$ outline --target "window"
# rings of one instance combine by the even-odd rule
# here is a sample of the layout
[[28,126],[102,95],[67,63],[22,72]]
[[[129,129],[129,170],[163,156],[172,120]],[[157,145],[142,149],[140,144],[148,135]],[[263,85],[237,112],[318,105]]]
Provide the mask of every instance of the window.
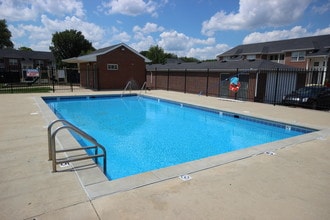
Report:
[[18,65],[18,60],[16,59],[9,59],[9,65]]
[[306,52],[304,51],[295,51],[297,52],[292,52],[291,55],[291,61],[301,61],[305,60],[305,56]]
[[247,55],[246,58],[248,60],[255,60],[256,59],[256,55]]
[[107,64],[107,70],[118,70],[118,64]]
[[35,60],[34,62],[36,66],[43,67],[44,65],[44,61],[42,60]]
[[272,55],[270,55],[269,58],[269,60],[276,61],[278,60],[278,55],[276,54]]
[[284,54],[271,54],[273,55],[269,55],[269,60],[277,61],[280,60],[284,60]]

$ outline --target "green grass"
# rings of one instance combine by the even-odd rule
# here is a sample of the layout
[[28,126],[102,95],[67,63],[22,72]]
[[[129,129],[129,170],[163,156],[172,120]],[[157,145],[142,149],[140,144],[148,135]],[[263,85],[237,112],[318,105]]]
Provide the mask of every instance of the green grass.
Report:
[[48,86],[44,86],[40,87],[36,86],[18,87],[12,86],[14,87],[5,87],[2,85],[0,85],[0,94],[9,93],[47,93],[53,90],[52,89],[52,88]]

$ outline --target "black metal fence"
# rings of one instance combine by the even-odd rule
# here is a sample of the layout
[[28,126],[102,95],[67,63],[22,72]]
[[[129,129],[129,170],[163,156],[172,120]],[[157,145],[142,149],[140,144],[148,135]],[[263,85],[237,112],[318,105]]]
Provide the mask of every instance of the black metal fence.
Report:
[[70,91],[72,92],[80,89],[80,78],[79,74],[78,69],[67,68],[65,69],[48,68],[28,69],[24,69],[13,66],[13,67],[6,69],[0,69],[0,93],[20,93],[43,92]]
[[[233,71],[221,70],[214,70],[208,69],[195,71],[181,70],[171,70],[152,72],[147,72],[147,87],[151,89],[161,89],[191,93],[228,99],[267,103],[277,105],[284,105],[299,106],[320,109],[330,109],[330,75],[323,69],[315,68],[307,70],[305,69],[300,70],[296,69],[266,69],[254,70],[238,69]],[[27,93],[36,92],[40,93],[55,92],[70,92],[82,90],[78,69],[57,69],[53,68],[35,69],[22,69],[18,68],[0,69],[0,93]],[[231,79],[236,76],[240,84],[237,91],[231,88]]]
[[[277,105],[287,105],[308,107],[315,108],[330,108],[330,101],[329,86],[330,77],[324,69],[316,68],[308,70],[304,69],[262,69],[256,70],[244,69],[230,70],[214,70],[210,69],[200,70],[184,70],[170,69],[147,72],[148,87],[155,89],[162,89],[188,93],[192,93],[209,96],[213,96],[225,99],[229,99],[267,103]],[[231,86],[231,78],[237,77],[240,85],[236,89]]]
[[284,69],[262,70],[258,71],[256,75],[256,82],[254,94],[254,101],[278,105],[297,106],[318,109],[330,109],[330,91],[329,76],[323,69],[317,68],[308,70],[304,69],[299,70],[295,69]]

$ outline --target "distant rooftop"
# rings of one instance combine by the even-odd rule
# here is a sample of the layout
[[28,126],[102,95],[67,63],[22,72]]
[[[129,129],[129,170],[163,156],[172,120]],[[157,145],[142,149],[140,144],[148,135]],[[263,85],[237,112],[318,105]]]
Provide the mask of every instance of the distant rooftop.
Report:
[[79,63],[92,62],[96,62],[97,60],[97,56],[105,54],[112,51],[119,47],[123,46],[124,47],[141,57],[146,61],[144,62],[150,62],[150,60],[142,55],[132,48],[127,45],[123,43],[118,44],[114,45],[108,47],[102,48],[92,52],[86,55],[81,56],[77,57],[67,58],[69,59],[64,59],[63,62],[72,63]]
[[276,54],[283,53],[287,51],[310,51],[306,56],[319,56],[330,55],[330,35],[319,35],[321,36],[316,36],[300,38],[284,40],[266,42],[249,44],[245,44],[237,46],[217,56],[218,57],[223,57],[243,55],[266,54]]
[[261,69],[274,69],[278,68],[291,69],[297,69],[294,67],[277,63],[266,60],[239,60],[237,61],[218,61],[196,62],[175,63],[157,64],[146,65],[147,71],[156,71],[179,70],[183,71],[185,70],[194,71],[201,70],[205,70],[209,69],[210,71],[215,70],[225,70],[248,69],[252,69],[256,70]]
[[53,56],[52,52],[40,51],[34,51],[18,50],[11,48],[3,48],[5,49],[0,49],[0,58],[7,58],[26,59],[42,59],[55,60],[54,56]]

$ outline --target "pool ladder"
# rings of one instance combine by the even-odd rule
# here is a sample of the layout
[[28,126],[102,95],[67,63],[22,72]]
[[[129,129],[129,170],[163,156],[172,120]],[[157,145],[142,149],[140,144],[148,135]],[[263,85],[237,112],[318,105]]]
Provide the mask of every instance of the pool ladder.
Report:
[[[66,164],[70,162],[97,158],[99,157],[103,157],[103,172],[106,173],[106,151],[104,147],[100,144],[92,137],[75,126],[67,121],[62,119],[58,119],[50,123],[48,127],[48,143],[49,159],[52,163],[53,172],[57,172],[57,164]],[[93,146],[82,147],[72,148],[57,150],[56,147],[56,143],[55,138],[59,131],[65,129],[72,131],[86,139],[91,142]],[[95,149],[94,155],[80,154],[78,155],[68,156],[65,158],[57,158],[57,153],[62,153],[82,150],[86,150],[88,149]],[[52,127],[60,121],[63,125],[57,128],[52,132]],[[98,153],[98,149],[102,149],[102,153]],[[96,165],[98,160],[95,160]]]
[[145,81],[142,86],[140,90],[140,95],[144,89],[145,93],[146,93],[147,89],[147,82]]
[[[132,86],[132,82],[130,81],[129,80],[121,94],[121,96],[122,98],[124,94],[127,90],[128,88],[131,94]],[[144,89],[145,93],[146,93],[147,87],[147,82],[145,81],[142,86],[140,90],[140,95]]]
[[132,87],[132,82],[130,81],[129,80],[125,87],[121,95],[122,98],[125,92],[126,90],[127,92],[128,87],[130,89],[130,93],[131,93]]

